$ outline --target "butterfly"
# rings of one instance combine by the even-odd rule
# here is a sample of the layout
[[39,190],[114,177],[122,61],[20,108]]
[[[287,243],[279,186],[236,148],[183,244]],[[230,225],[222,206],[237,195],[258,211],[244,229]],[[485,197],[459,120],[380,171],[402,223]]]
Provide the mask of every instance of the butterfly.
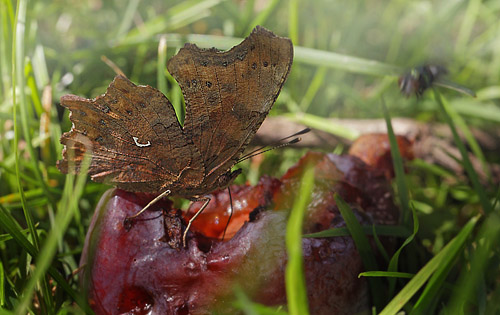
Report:
[[238,161],[275,102],[290,71],[293,59],[293,45],[289,39],[278,36],[258,25],[242,43],[225,52],[214,49],[201,49],[193,44],[187,44],[167,63],[167,69],[179,84],[184,97],[186,112],[184,126],[180,125],[171,102],[158,90],[150,86],[136,85],[123,76],[117,75],[104,94],[94,99],[88,99],[74,95],[61,96],[61,105],[69,109],[72,129],[61,136],[61,142],[64,146],[63,157],[57,165],[62,173],[78,172],[86,155],[92,156],[88,172],[93,181],[106,183],[127,191],[168,194],[193,200],[216,190],[226,188],[242,170],[230,171]]

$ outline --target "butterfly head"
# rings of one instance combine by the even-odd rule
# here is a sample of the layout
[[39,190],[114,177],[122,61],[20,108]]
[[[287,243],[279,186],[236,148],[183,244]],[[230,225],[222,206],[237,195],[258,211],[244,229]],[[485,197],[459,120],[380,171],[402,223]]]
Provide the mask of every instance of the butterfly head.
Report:
[[241,174],[242,170],[243,169],[237,169],[233,171],[230,170],[218,177],[218,180],[217,178],[219,188],[221,189],[225,188],[230,185],[239,174]]

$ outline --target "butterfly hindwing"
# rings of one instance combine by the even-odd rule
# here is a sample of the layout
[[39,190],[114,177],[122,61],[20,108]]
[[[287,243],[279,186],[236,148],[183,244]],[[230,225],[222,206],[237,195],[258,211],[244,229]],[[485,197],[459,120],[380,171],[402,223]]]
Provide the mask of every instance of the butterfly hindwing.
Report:
[[187,44],[168,62],[168,70],[178,82],[184,95],[186,106],[185,130],[197,147],[204,163],[209,182],[226,172],[235,164],[269,112],[285,81],[290,70],[293,58],[293,46],[289,39],[278,37],[261,27],[257,27],[241,44],[226,52],[221,52],[214,49],[200,49],[195,45]]

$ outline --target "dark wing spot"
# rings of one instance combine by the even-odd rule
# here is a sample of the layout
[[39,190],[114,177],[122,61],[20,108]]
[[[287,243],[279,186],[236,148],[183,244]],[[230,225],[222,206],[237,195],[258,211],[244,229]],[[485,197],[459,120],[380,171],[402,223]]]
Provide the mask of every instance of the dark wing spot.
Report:
[[230,93],[234,93],[235,91],[235,85],[232,83],[225,83],[221,85],[221,91],[227,92]]
[[227,61],[223,61],[222,64],[222,66],[227,67],[228,66],[228,62]]
[[219,100],[218,97],[218,93],[214,92],[208,92],[207,97],[207,101],[209,105],[213,106],[217,104]]
[[153,129],[156,133],[160,133],[165,131],[166,129],[167,131],[167,127],[163,124],[159,122],[153,125]]
[[237,53],[236,57],[241,61],[243,61],[245,58],[247,54],[247,51],[245,50],[242,51]]
[[132,115],[133,114],[131,110],[126,110],[126,111],[128,115]]
[[239,120],[245,120],[249,118],[250,113],[246,106],[246,104],[242,103],[235,103],[232,108],[232,112],[233,116],[237,118]]
[[198,118],[198,119],[201,123],[205,123],[205,122],[209,121],[210,117],[207,115],[200,115]]
[[195,79],[194,78],[191,82],[193,87],[196,87],[197,85],[197,80]]
[[202,62],[201,60],[201,65],[206,67],[208,65],[208,61],[204,60]]
[[212,85],[213,84],[209,81],[206,81],[206,85],[209,89]]
[[263,64],[264,67],[267,67],[268,66],[268,62],[266,61],[264,61]]
[[255,70],[257,68],[257,64],[254,62],[252,65],[252,69]]

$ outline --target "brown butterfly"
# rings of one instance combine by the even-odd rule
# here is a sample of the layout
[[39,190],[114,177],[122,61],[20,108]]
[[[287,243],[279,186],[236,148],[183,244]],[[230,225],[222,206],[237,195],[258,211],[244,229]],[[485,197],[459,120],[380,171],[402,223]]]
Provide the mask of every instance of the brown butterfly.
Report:
[[[104,94],[94,99],[88,99],[73,95],[66,95],[61,98],[61,105],[70,110],[70,119],[73,123],[72,129],[62,135],[61,142],[65,147],[62,160],[58,162],[58,169],[67,174],[73,164],[77,173],[85,155],[91,154],[89,173],[93,181],[108,183],[125,190],[135,192],[162,193],[159,197],[168,194],[193,200],[213,191],[227,187],[242,170],[231,171],[272,107],[290,71],[293,58],[293,47],[290,39],[279,37],[262,27],[257,26],[242,43],[225,52],[213,49],[201,49],[192,44],[187,44],[168,62],[167,69],[181,86],[186,106],[185,126],[179,124],[172,103],[158,90],[149,86],[138,86],[122,76],[117,75]],[[82,139],[88,139],[92,145],[90,150]],[[70,161],[68,150],[75,150]]]

